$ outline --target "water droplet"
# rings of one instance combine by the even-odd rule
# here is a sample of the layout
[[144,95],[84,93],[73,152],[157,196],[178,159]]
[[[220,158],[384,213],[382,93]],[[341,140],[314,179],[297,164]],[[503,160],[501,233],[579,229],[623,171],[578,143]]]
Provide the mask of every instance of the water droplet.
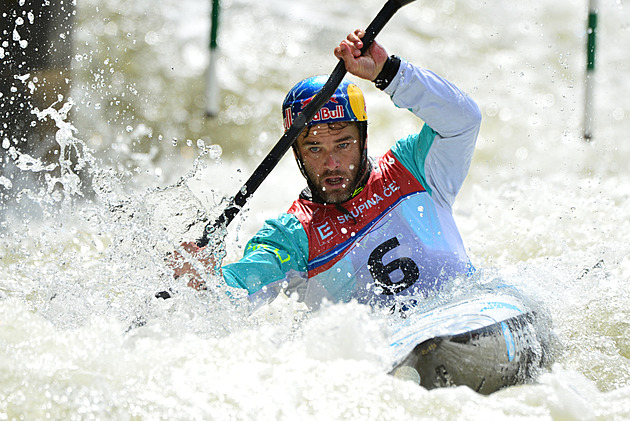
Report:
[[528,156],[528,152],[527,148],[523,147],[521,147],[516,150],[515,154],[518,160],[526,160]]
[[222,154],[222,149],[220,145],[210,145],[207,149],[209,157],[212,159],[219,159]]

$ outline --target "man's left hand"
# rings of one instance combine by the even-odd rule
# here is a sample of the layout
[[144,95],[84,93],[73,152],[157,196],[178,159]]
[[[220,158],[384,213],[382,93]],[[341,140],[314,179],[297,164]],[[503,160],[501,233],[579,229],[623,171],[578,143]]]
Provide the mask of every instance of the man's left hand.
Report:
[[[184,275],[188,275],[190,279],[187,285],[197,290],[205,289],[205,283],[200,275],[190,262],[190,261],[177,251],[175,251],[168,261],[168,265],[173,269],[173,274],[176,279]],[[209,272],[213,272],[215,264],[214,256],[203,248],[199,248],[194,242],[186,242],[181,244],[181,247],[202,265]]]

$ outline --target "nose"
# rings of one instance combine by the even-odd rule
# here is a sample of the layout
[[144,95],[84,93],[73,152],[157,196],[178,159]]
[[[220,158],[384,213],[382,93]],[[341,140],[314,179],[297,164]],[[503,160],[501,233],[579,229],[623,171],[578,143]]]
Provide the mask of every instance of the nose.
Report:
[[327,169],[336,169],[340,166],[340,162],[336,156],[332,153],[330,153],[327,157],[324,164]]

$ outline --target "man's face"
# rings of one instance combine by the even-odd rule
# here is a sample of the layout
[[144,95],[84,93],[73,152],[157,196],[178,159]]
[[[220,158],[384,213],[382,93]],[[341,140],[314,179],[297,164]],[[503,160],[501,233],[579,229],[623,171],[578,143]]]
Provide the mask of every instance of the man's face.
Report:
[[338,123],[336,124],[325,124],[312,126],[306,135],[306,130],[297,138],[297,146],[307,175],[312,185],[318,191],[313,193],[318,195],[327,203],[342,203],[350,199],[356,187],[356,177],[358,172],[361,157],[359,128],[356,124]]

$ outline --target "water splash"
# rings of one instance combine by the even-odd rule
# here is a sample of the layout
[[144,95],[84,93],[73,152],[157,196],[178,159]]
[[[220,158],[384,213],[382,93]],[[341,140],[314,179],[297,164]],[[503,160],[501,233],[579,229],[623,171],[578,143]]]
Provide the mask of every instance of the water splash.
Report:
[[[55,135],[55,139],[59,147],[58,164],[50,164],[45,170],[50,172],[58,166],[60,174],[56,177],[52,175],[46,177],[47,187],[47,193],[52,194],[58,184],[61,187],[65,197],[82,196],[81,185],[81,180],[78,174],[81,170],[88,168],[94,168],[95,160],[90,151],[82,140],[73,136],[77,130],[71,123],[66,120],[70,111],[74,105],[74,101],[70,98],[58,109],[54,108],[64,100],[63,95],[59,95],[57,101],[47,108],[41,111],[36,108],[31,111],[36,115],[39,121],[45,121],[50,118],[55,122],[57,129]],[[76,162],[73,161],[73,157],[76,157]]]
[[[228,290],[215,278],[218,289],[199,293],[172,279],[163,256],[183,239],[195,239],[222,199],[240,186],[234,167],[242,168],[268,144],[251,146],[261,129],[276,134],[277,116],[273,105],[281,102],[287,80],[329,71],[330,47],[344,31],[370,19],[368,14],[382,5],[374,0],[348,14],[344,2],[325,1],[315,8],[300,3],[225,1],[227,14],[225,39],[241,47],[223,58],[226,109],[213,124],[199,123],[196,74],[203,66],[203,29],[198,21],[208,14],[192,1],[165,2],[163,10],[148,2],[89,1],[82,2],[83,30],[76,35],[80,50],[72,106],[62,99],[39,122],[54,124],[66,149],[63,158],[47,161],[15,149],[7,159],[21,163],[20,171],[43,177],[43,189],[22,186],[6,173],[0,175],[0,188],[13,193],[22,204],[31,199],[45,217],[1,203],[14,217],[3,222],[0,234],[0,384],[0,414],[31,419],[111,418],[180,419],[470,419],[629,418],[628,309],[630,262],[628,255],[627,123],[620,117],[627,113],[626,51],[622,48],[604,48],[610,63],[601,73],[600,141],[586,148],[576,141],[577,122],[582,40],[571,35],[584,32],[577,2],[545,2],[536,7],[466,2],[423,5],[399,16],[396,30],[383,35],[382,41],[395,53],[416,60],[420,46],[435,52],[430,66],[470,90],[487,114],[472,170],[454,211],[476,265],[501,267],[500,276],[540,298],[553,317],[555,330],[564,345],[557,366],[536,384],[508,389],[483,398],[462,387],[430,392],[383,374],[376,349],[379,322],[357,305],[332,306],[315,316],[283,296],[250,317],[240,301],[215,292]],[[236,241],[228,240],[230,258],[237,259],[238,249],[268,217],[276,214],[295,195],[279,194],[276,183],[259,192],[245,222],[239,221]],[[378,141],[412,133],[418,122],[392,110],[370,86],[371,147],[384,149]],[[158,139],[201,139],[209,149],[209,135],[224,147],[223,166],[217,171],[205,160],[177,159],[181,153]],[[602,39],[627,39],[626,8],[603,3],[609,25],[602,25]],[[298,176],[294,169],[277,168],[283,187]],[[171,300],[156,300],[152,294],[168,287],[178,291]],[[252,34],[250,28],[270,42],[270,51],[250,42]],[[32,88],[35,76],[21,76],[15,81]],[[86,165],[79,169],[70,157],[80,152]],[[87,157],[84,143],[96,151],[97,163]],[[10,151],[14,139],[2,139],[3,150]],[[127,330],[140,317],[146,322],[141,328]],[[172,62],[195,64],[184,72]],[[180,141],[178,147],[190,154],[192,147]],[[356,329],[347,335],[345,319]],[[347,357],[364,351],[362,360]],[[0,59],[9,52],[0,45]]]

